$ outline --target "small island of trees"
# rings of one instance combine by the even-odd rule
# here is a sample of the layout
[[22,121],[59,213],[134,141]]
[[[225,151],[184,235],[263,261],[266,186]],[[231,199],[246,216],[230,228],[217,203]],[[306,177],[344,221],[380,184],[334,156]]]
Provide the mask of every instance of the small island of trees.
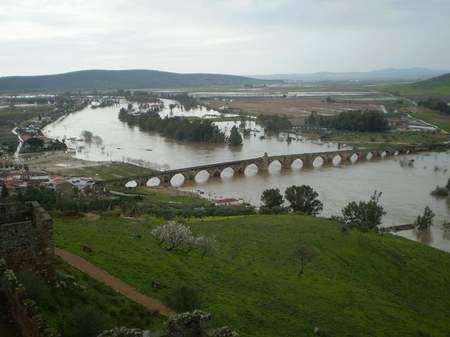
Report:
[[206,142],[215,143],[228,143],[233,146],[242,145],[242,137],[235,126],[231,131],[230,137],[226,137],[224,133],[212,121],[196,118],[191,119],[182,117],[170,117],[161,118],[158,109],[149,109],[146,113],[133,114],[130,106],[128,109],[122,108],[119,113],[119,119],[131,126],[137,126],[144,131],[155,131],[168,138],[174,139],[178,141]]

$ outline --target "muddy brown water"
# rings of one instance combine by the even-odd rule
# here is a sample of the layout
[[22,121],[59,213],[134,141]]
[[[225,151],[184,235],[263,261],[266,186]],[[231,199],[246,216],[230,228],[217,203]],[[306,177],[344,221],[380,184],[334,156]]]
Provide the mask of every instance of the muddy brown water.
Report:
[[[259,205],[261,193],[268,188],[278,188],[283,192],[287,186],[306,184],[310,185],[319,192],[319,197],[325,205],[321,216],[337,215],[345,204],[353,200],[367,200],[374,190],[383,192],[381,201],[387,212],[382,222],[387,226],[411,223],[429,205],[436,215],[431,232],[427,234],[419,234],[414,231],[404,231],[397,234],[450,252],[450,235],[442,225],[444,221],[450,221],[450,198],[435,198],[429,194],[437,185],[444,186],[450,176],[450,151],[437,153],[424,153],[373,160],[360,159],[354,165],[349,164],[305,169],[296,168],[280,171],[276,163],[270,167],[269,172],[257,172],[255,168],[249,168],[244,176],[232,176],[232,172],[225,172],[221,178],[209,178],[201,173],[194,182],[173,181],[177,185],[182,184],[181,189],[195,192],[214,199],[226,197],[240,198],[255,205]],[[180,143],[169,140],[154,133],[141,132],[136,126],[131,128],[118,120],[119,106],[95,109],[87,108],[49,125],[44,130],[48,136],[59,138],[79,137],[83,130],[89,130],[102,139],[101,144],[88,144],[78,141],[74,141],[77,147],[76,157],[87,160],[104,161],[112,160],[127,161],[144,164],[161,169],[176,168],[258,157],[266,152],[270,155],[311,152],[329,151],[337,149],[338,145],[330,143],[317,143],[301,139],[287,143],[285,134],[278,137],[261,137],[264,133],[253,121],[249,126],[255,130],[249,138],[245,138],[243,146],[235,148],[225,145]],[[220,127],[229,130],[234,122],[219,123]],[[194,110],[190,113],[195,116],[212,112]],[[190,112],[175,110],[173,114],[189,115]],[[402,165],[402,161],[412,161],[413,165]]]

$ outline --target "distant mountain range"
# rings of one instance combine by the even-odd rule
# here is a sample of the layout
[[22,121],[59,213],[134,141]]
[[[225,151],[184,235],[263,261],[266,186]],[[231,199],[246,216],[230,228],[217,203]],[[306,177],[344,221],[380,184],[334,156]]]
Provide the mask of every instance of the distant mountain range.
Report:
[[257,79],[276,80],[311,82],[327,82],[332,81],[336,82],[349,81],[358,81],[362,82],[369,81],[375,81],[379,82],[384,81],[418,81],[427,79],[450,72],[450,71],[429,69],[425,68],[409,68],[407,69],[384,69],[365,72],[325,72],[309,73],[287,74],[257,75],[250,76]]
[[115,90],[116,89],[145,89],[168,88],[193,87],[224,85],[240,86],[245,85],[261,85],[271,81],[240,76],[217,74],[202,74],[198,73],[188,74],[184,74],[151,70],[85,70],[53,75],[0,77],[0,92],[15,92],[34,91],[38,92],[55,91]]

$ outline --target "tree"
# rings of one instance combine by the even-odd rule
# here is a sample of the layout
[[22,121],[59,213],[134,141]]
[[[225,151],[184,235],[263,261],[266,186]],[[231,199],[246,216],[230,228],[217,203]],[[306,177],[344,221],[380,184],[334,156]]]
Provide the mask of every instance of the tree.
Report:
[[342,212],[343,218],[340,220],[349,226],[367,230],[377,230],[381,222],[382,216],[386,214],[383,207],[379,202],[382,193],[377,193],[375,190],[368,202],[363,201],[357,202],[353,201],[343,208],[341,212]]
[[299,246],[298,246],[294,253],[294,257],[299,261],[299,269],[298,276],[301,276],[304,272],[304,265],[313,258],[316,254],[315,250],[310,247],[306,245],[301,245]]
[[450,178],[449,177],[446,187],[450,192]]
[[418,216],[415,222],[415,226],[417,230],[421,231],[425,231],[428,230],[433,223],[433,219],[435,215],[431,209],[427,206],[426,206],[424,210],[424,212],[422,216]]
[[159,241],[160,245],[166,244],[166,250],[170,251],[174,249],[181,248],[190,248],[194,242],[194,238],[191,231],[190,227],[186,225],[180,223],[174,222],[169,222],[159,226],[152,230],[151,234]]
[[317,215],[323,208],[323,203],[317,199],[318,193],[314,191],[312,187],[308,185],[304,185],[298,186],[294,185],[287,188],[285,192],[285,197],[290,204],[291,209],[295,212],[302,213],[308,215]]
[[235,126],[233,126],[230,134],[229,141],[230,145],[235,146],[243,145],[242,144],[242,137],[237,127]]
[[90,143],[92,142],[93,138],[93,133],[89,131],[85,130],[81,132],[81,138],[83,138],[85,142]]
[[263,204],[261,208],[262,212],[268,211],[270,212],[274,210],[279,209],[282,207],[284,201],[279,189],[275,188],[276,189],[268,189],[264,191],[261,197],[261,201]]

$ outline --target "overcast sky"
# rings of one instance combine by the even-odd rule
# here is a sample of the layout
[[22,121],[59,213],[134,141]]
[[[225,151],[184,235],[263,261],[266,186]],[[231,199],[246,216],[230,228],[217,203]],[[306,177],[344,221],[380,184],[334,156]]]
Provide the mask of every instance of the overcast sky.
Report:
[[84,69],[154,69],[181,72],[204,72],[246,74],[261,74],[330,71],[363,71],[389,67],[403,68],[420,66],[441,69],[450,69],[450,0],[160,0],[0,0],[0,76],[55,73]]

